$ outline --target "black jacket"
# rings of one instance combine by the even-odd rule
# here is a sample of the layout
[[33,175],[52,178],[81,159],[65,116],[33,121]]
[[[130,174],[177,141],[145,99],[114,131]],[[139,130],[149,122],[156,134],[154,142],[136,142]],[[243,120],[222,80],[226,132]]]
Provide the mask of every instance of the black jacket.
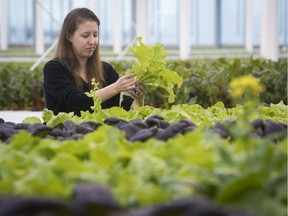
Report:
[[[73,112],[77,115],[80,115],[80,111],[85,111],[89,110],[91,113],[91,106],[93,106],[93,99],[87,96],[84,92],[89,92],[91,89],[87,83],[84,80],[82,89],[78,89],[74,80],[73,76],[69,70],[62,64],[57,60],[54,59],[46,63],[43,70],[44,77],[44,81],[43,85],[45,97],[46,106],[50,111],[51,109],[56,116],[60,112]],[[105,83],[103,87],[107,86],[117,81],[119,74],[115,70],[110,64],[106,62],[102,62],[104,71],[104,75]],[[119,106],[120,94],[118,94],[113,97],[107,100],[101,104],[103,109],[108,108],[115,106]],[[121,106],[126,110],[129,110],[133,101],[131,97],[124,96]]]

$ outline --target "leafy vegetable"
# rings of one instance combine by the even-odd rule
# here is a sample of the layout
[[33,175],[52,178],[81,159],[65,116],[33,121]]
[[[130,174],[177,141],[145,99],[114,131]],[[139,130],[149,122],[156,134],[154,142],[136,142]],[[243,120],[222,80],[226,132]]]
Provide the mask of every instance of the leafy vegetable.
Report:
[[159,87],[164,89],[170,94],[168,99],[169,103],[173,103],[175,99],[174,88],[174,84],[181,88],[182,82],[182,78],[174,71],[169,70],[166,66],[165,60],[167,53],[162,44],[158,42],[153,46],[146,45],[142,42],[142,38],[138,37],[135,41],[139,43],[132,46],[128,48],[133,54],[133,55],[138,61],[135,62],[130,69],[127,70],[126,73],[134,73],[136,76],[136,80],[145,84],[149,86]]
[[101,105],[102,101],[100,97],[98,97],[95,95],[95,91],[99,89],[99,84],[100,83],[96,82],[95,78],[92,78],[91,83],[93,87],[90,91],[91,92],[85,92],[85,94],[89,97],[93,98],[93,106],[91,106],[91,108],[94,112],[95,113],[101,111]]
[[140,207],[188,197],[207,197],[221,205],[243,209],[264,215],[283,215],[286,210],[287,172],[287,162],[286,139],[276,145],[269,139],[250,139],[246,141],[239,139],[229,142],[213,134],[196,130],[190,133],[170,139],[166,142],[150,139],[143,143],[136,142],[132,145],[125,138],[123,133],[112,126],[104,125],[94,132],[87,134],[82,140],[74,140],[58,141],[33,137],[26,132],[19,133],[13,137],[9,145],[0,144],[0,194],[39,195],[58,197],[69,199],[72,190],[80,183],[89,183],[93,182],[107,185],[120,202],[124,205],[138,204]]
[[[139,107],[135,109],[127,111],[118,107],[113,107],[109,109],[102,109],[102,111],[97,113],[81,112],[80,118],[72,113],[60,113],[56,116],[54,116],[53,112],[45,108],[42,114],[43,121],[48,125],[52,127],[69,119],[77,123],[80,123],[90,121],[95,121],[99,123],[103,123],[104,119],[108,117],[118,117],[124,119],[122,120],[131,121],[137,118],[146,119],[153,115],[157,115],[161,116],[170,123],[174,123],[182,119],[190,120],[202,128],[213,125],[218,121],[229,118],[232,119],[237,119],[242,116],[243,110],[248,109],[249,104],[239,105],[233,108],[226,108],[222,102],[219,102],[214,105],[206,109],[197,104],[189,105],[190,104],[174,105],[169,109],[155,108],[148,106]],[[282,102],[275,104],[270,104],[269,107],[264,106],[254,107],[253,116],[251,113],[250,119],[251,121],[257,118],[265,120],[268,119],[287,124],[288,122],[287,116],[288,112],[287,106]]]
[[[89,133],[77,140],[64,140],[42,139],[38,136],[34,137],[26,131],[22,131],[16,134],[3,144],[0,140],[0,194],[57,196],[67,199],[71,197],[72,190],[80,183],[98,183],[107,185],[117,199],[125,206],[137,205],[142,206],[152,205],[178,199],[198,197],[206,197],[219,205],[250,211],[264,216],[277,215],[284,215],[287,207],[287,137],[275,142],[273,137],[254,138],[246,131],[251,129],[251,125],[240,120],[249,108],[249,120],[261,118],[287,123],[287,106],[281,103],[264,107],[258,107],[250,103],[235,107],[226,109],[223,103],[219,103],[205,110],[199,105],[177,105],[168,110],[154,108],[146,106],[128,111],[123,110],[118,107],[107,109],[94,113],[85,113],[85,118],[68,114],[61,113],[56,116],[49,110],[44,110],[43,119],[49,125],[56,125],[63,122],[65,133],[70,133],[69,128],[77,132],[79,128],[72,121],[80,123],[84,121],[103,121],[104,116],[119,117],[130,121],[137,118],[145,119],[151,123],[151,116],[158,115],[170,123],[185,119],[193,121],[198,127],[188,133],[171,138],[164,142],[156,139],[137,139],[132,143],[127,140],[124,132],[113,126],[105,125],[99,126],[96,131]],[[236,131],[231,139],[223,139],[207,129],[218,120],[227,120],[220,125]],[[262,123],[261,127],[266,133],[275,126]],[[233,120],[231,127],[229,119]]]
[[38,124],[36,123],[41,124],[42,124],[42,123],[41,119],[35,116],[31,116],[33,117],[26,117],[22,122],[22,123],[33,124]]
[[55,116],[52,111],[45,108],[43,111],[42,116],[43,120],[47,125],[54,126],[60,123],[64,123],[64,122],[73,118],[77,118],[74,114],[74,112],[67,113],[63,112],[61,112],[57,115]]

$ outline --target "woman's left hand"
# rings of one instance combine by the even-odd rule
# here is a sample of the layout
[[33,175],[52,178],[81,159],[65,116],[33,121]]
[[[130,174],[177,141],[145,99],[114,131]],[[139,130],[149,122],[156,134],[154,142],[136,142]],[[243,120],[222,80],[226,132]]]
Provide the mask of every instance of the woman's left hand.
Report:
[[134,105],[138,106],[143,106],[144,104],[145,97],[147,93],[148,89],[146,85],[142,83],[137,82],[135,86],[136,87],[128,91],[129,95],[134,99],[137,104]]

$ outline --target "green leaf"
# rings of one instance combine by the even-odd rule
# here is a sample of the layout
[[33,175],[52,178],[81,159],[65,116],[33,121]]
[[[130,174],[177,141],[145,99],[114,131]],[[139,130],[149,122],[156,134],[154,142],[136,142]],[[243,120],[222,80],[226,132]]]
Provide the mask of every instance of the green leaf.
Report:
[[34,195],[37,194],[37,196],[44,195],[48,196],[47,195],[55,197],[59,196],[63,197],[67,197],[69,194],[71,189],[71,185],[67,185],[59,175],[48,167],[46,166],[39,166],[39,167],[32,169],[30,169],[30,171],[25,177],[20,180],[19,180],[14,183],[15,191],[16,194]]
[[63,112],[60,112],[60,114],[59,112],[57,116],[54,116],[53,114],[52,119],[51,117],[47,123],[46,121],[47,125],[52,126],[54,126],[58,124],[66,122],[68,120],[72,120],[73,115],[74,117],[74,112],[67,113]]
[[42,124],[42,123],[41,119],[35,116],[31,117],[26,117],[22,122],[22,123],[31,124]]
[[11,147],[17,149],[22,150],[20,151],[28,152],[32,150],[33,148],[37,146],[37,145],[41,140],[42,139],[38,137],[34,137],[26,131],[24,129],[17,134],[12,137],[11,143]]
[[263,189],[264,187],[265,175],[264,173],[254,172],[244,172],[244,173],[234,179],[233,179],[228,183],[224,184],[222,188],[221,186],[218,193],[216,197],[216,201],[220,203],[227,203],[234,202],[242,199],[240,198],[244,196],[252,190],[256,190]]
[[169,96],[168,101],[169,103],[173,103],[175,100],[174,85],[177,85],[179,89],[182,84],[182,78],[175,71],[169,70],[166,66],[165,59],[167,55],[166,51],[161,43],[157,43],[153,46],[149,46],[144,44],[141,37],[136,38],[136,42],[133,46],[129,47],[129,51],[133,53],[133,55],[137,60],[132,66],[131,68],[126,71],[126,73],[134,73],[136,76],[136,80],[145,84],[149,86],[152,86],[166,90]]
[[50,118],[51,120],[54,116],[53,111],[50,110],[46,108],[43,110],[42,117],[43,121],[46,123],[50,121]]
[[73,155],[68,153],[59,153],[51,160],[50,164],[50,168],[53,170],[55,170],[63,172],[72,173],[89,172],[93,172],[94,170],[93,168],[89,166],[79,159]]

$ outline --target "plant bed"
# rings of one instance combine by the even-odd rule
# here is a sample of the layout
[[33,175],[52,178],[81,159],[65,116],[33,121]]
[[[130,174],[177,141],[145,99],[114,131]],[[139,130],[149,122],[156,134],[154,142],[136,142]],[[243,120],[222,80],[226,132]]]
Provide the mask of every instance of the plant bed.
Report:
[[[165,92],[164,100],[169,99],[162,107],[144,106],[127,111],[118,107],[107,109],[101,109],[101,99],[95,96],[94,92],[97,88],[97,83],[93,80],[94,89],[86,93],[89,97],[93,97],[94,104],[91,108],[92,112],[84,111],[78,116],[73,113],[60,113],[55,116],[51,110],[43,109],[42,118],[32,116],[24,119],[22,123],[6,122],[0,119],[0,195],[0,215],[30,215],[36,213],[48,215],[91,215],[118,216],[122,215],[139,216],[160,216],[164,215],[181,216],[193,215],[202,216],[206,215],[221,216],[249,215],[262,216],[284,216],[287,208],[287,114],[286,96],[281,96],[286,87],[281,86],[280,103],[268,103],[259,97],[265,89],[260,79],[250,74],[253,69],[248,65],[250,72],[246,73],[240,65],[240,61],[236,61],[226,70],[221,65],[227,65],[228,61],[220,60],[215,67],[219,69],[218,74],[208,70],[208,79],[201,77],[204,83],[200,88],[206,90],[218,83],[221,88],[212,88],[212,102],[219,101],[225,91],[229,92],[231,103],[218,102],[211,106],[187,103],[170,104],[181,97],[177,95],[175,87],[187,86],[191,80],[185,84],[186,77],[179,76],[175,71],[168,69],[165,61],[166,53],[161,44],[147,46],[138,39],[139,45],[130,48],[137,60],[127,72],[136,73],[136,79],[150,86],[149,91],[156,87],[158,92]],[[234,73],[244,72],[226,80],[226,71]],[[271,70],[282,74],[282,69]],[[197,76],[207,70],[203,68]],[[191,83],[198,83],[199,77]]]
[[[287,106],[282,103],[251,108],[251,103],[233,108],[225,108],[222,102],[206,109],[198,105],[186,105],[176,106],[168,110],[150,107],[141,107],[134,110],[126,111],[119,108],[113,108],[94,113],[83,112],[81,116],[75,116],[71,113],[61,113],[54,117],[48,109],[43,112],[43,119],[29,117],[20,124],[2,122],[0,126],[17,130],[12,136],[1,141],[0,150],[1,171],[0,176],[0,191],[4,200],[16,197],[21,201],[12,203],[26,206],[28,212],[36,206],[37,202],[44,212],[53,205],[62,209],[71,209],[76,214],[77,205],[90,206],[92,216],[94,211],[100,211],[99,208],[106,209],[102,215],[108,215],[112,212],[116,215],[162,215],[169,210],[177,215],[189,215],[189,209],[202,209],[206,205],[208,211],[214,211],[213,215],[231,215],[235,214],[246,215],[284,215],[287,207],[287,145]],[[165,129],[183,122],[191,126],[190,130],[180,132],[164,140],[151,137],[145,140],[129,140],[123,126],[136,125],[143,130],[150,128]],[[56,129],[62,135],[66,133],[67,139],[52,137],[50,133]],[[74,132],[81,130],[83,135],[72,138]],[[75,196],[75,191],[80,190],[79,199]],[[220,129],[227,133],[224,137]],[[103,199],[97,200],[100,193]],[[281,127],[280,134],[275,131]],[[106,204],[104,197],[109,196]],[[37,128],[44,129],[37,132]]]

